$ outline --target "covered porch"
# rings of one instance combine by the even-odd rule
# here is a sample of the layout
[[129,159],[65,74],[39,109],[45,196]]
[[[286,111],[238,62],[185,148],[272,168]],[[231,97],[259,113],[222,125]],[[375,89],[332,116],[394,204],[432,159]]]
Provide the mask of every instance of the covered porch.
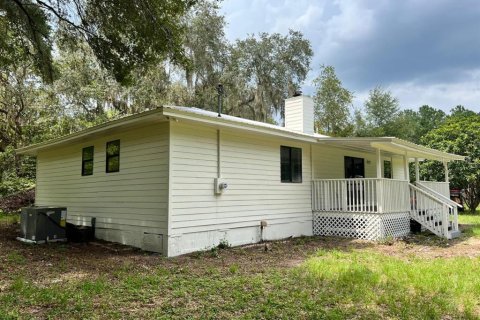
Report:
[[[456,203],[449,199],[448,161],[463,160],[463,157],[431,149],[395,138],[326,138],[313,147],[312,158],[313,167],[312,180],[312,207],[314,218],[314,234],[361,238],[374,240],[389,237],[399,237],[410,233],[411,219],[440,237],[451,238],[458,235],[458,208]],[[441,161],[444,165],[445,182],[421,181],[419,163],[425,159]],[[323,153],[334,150],[336,154],[336,166],[344,166],[343,170],[334,171],[336,176],[332,177],[333,170],[325,171],[322,166],[328,165],[325,161],[315,160],[315,156],[321,159]],[[415,177],[411,180],[409,166],[411,162],[415,162]],[[342,163],[341,154],[344,158]]]

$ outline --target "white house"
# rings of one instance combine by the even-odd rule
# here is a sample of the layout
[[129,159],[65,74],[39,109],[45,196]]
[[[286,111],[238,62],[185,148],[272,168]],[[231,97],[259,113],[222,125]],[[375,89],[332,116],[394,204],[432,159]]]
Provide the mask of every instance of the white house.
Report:
[[[77,224],[89,224],[93,216],[97,222],[96,237],[174,256],[215,246],[225,240],[232,246],[302,235],[333,235],[371,239],[408,234],[411,217],[439,236],[450,238],[458,234],[457,207],[448,197],[448,161],[464,159],[460,156],[434,150],[395,138],[334,138],[315,134],[313,128],[313,103],[310,97],[300,96],[285,100],[285,128],[192,108],[167,106],[113,121],[53,140],[19,149],[17,153],[37,156],[36,205],[64,206],[68,208],[68,221]],[[445,163],[445,182],[421,182],[417,171],[415,185],[410,184],[408,162],[425,159],[441,160]]]

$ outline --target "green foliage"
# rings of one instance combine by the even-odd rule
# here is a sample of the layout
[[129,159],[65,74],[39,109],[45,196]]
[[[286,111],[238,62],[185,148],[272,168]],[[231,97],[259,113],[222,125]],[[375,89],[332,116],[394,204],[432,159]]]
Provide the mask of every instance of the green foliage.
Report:
[[400,110],[398,100],[392,96],[391,92],[383,90],[381,87],[377,87],[371,91],[368,98],[365,103],[365,114],[360,110],[356,110],[354,116],[354,135],[364,137],[391,136],[403,139],[420,144],[421,138],[429,132],[442,124],[446,118],[446,114],[441,110],[425,105],[421,106],[418,111],[408,109]]
[[456,118],[463,118],[473,116],[477,113],[467,109],[464,106],[460,105],[455,106],[457,107],[452,108],[450,112],[450,116]]
[[239,269],[239,265],[236,263],[235,263],[231,265],[230,264],[229,271],[231,274],[235,274],[238,273]]
[[12,147],[11,146],[6,148],[5,152],[0,152],[0,197],[16,193],[25,190],[30,189],[34,186],[35,170],[35,160],[29,157],[21,158],[16,156]]
[[415,112],[408,110],[400,112],[398,100],[388,91],[384,90],[378,86],[369,92],[369,96],[365,102],[365,118],[359,110],[356,115],[356,127],[355,131],[357,136],[395,136],[401,138],[407,138],[415,135],[414,133],[417,121]]
[[222,239],[219,243],[217,247],[220,249],[227,249],[231,247],[230,243],[226,239]]
[[191,64],[184,70],[185,84],[184,90],[185,100],[182,104],[185,105],[195,106],[204,109],[212,109],[216,106],[215,102],[217,95],[216,87],[218,83],[223,82],[223,72],[229,62],[229,58],[228,54],[231,46],[228,42],[225,36],[225,17],[219,14],[219,7],[217,2],[206,1],[202,1],[184,17],[185,28],[189,31],[185,34],[184,41],[184,45],[186,54]]
[[0,38],[0,68],[6,66],[10,67],[14,69],[20,64],[27,62],[32,63],[33,69],[38,74],[43,76],[46,81],[52,82],[54,78],[54,72],[52,64],[52,44],[51,33],[52,29],[49,23],[49,15],[32,0],[20,0],[16,1],[0,0],[0,27],[2,31],[2,35]]
[[[429,132],[439,127],[444,122],[446,118],[446,114],[441,110],[436,109],[427,105],[424,105],[419,108],[418,115],[418,126],[416,135],[418,139],[424,136]],[[411,141],[418,142],[413,140]]]
[[295,92],[306,77],[309,70],[310,61],[313,55],[309,40],[305,40],[302,33],[290,30],[287,35],[261,33],[258,37],[250,36],[244,40],[238,40],[231,48],[229,55],[229,62],[225,69],[222,79],[226,88],[227,95],[225,104],[227,113],[265,122],[269,121],[274,113],[279,113],[284,105],[284,100]]
[[17,213],[3,213],[1,209],[0,212],[0,225],[11,224],[18,224],[20,221],[20,215]]
[[186,64],[186,58],[183,51],[182,43],[183,27],[179,20],[195,2],[191,0],[147,0],[143,1],[117,0],[56,1],[52,0],[37,1],[27,0],[10,1],[2,0],[0,4],[0,12],[5,12],[1,16],[13,40],[22,44],[21,58],[28,59],[32,51],[37,71],[48,83],[54,80],[51,53],[54,41],[53,30],[61,30],[61,42],[73,45],[80,41],[85,40],[104,68],[110,71],[119,82],[127,83],[131,80],[130,73],[134,68],[149,66],[166,58],[180,64]]
[[[455,112],[453,116],[448,117],[444,124],[428,133],[422,140],[425,145],[440,150],[448,152],[467,156],[469,161],[457,161],[449,164],[451,180],[451,186],[454,188],[465,189],[466,196],[465,201],[468,207],[473,209],[477,208],[480,202],[480,115],[474,113],[469,115],[464,113],[460,115]],[[441,181],[439,174],[443,171],[439,170],[441,164],[434,162],[427,162],[422,169],[423,176],[430,179]]]
[[321,66],[321,70],[320,74],[314,81],[316,89],[314,100],[315,102],[315,124],[317,132],[329,135],[338,136],[346,136],[351,135],[353,129],[350,123],[350,108],[352,107],[353,93],[342,87],[342,83],[335,73],[334,66]]
[[377,87],[370,91],[368,99],[365,103],[365,107],[367,116],[367,121],[374,127],[379,128],[383,128],[389,124],[394,116],[399,112],[399,106],[398,99],[392,96],[391,92],[385,91],[380,87]]
[[419,116],[418,112],[411,110],[408,109],[397,112],[399,113],[393,115],[390,121],[382,127],[383,134],[387,136],[392,136],[407,140],[412,142],[419,143],[419,138],[422,130]]

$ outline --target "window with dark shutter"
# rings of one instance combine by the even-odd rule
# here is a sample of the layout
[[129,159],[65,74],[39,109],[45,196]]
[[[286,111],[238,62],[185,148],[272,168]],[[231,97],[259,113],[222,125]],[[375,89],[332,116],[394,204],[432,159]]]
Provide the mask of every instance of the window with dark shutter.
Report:
[[293,147],[281,146],[280,150],[281,160],[281,182],[288,183],[302,183],[302,149]]
[[86,176],[94,174],[93,173],[93,166],[94,152],[94,148],[93,146],[89,146],[82,149],[82,165],[81,172],[82,176]]
[[107,142],[106,149],[106,172],[109,173],[115,172],[119,172],[120,164],[120,140],[117,140],[113,141]]

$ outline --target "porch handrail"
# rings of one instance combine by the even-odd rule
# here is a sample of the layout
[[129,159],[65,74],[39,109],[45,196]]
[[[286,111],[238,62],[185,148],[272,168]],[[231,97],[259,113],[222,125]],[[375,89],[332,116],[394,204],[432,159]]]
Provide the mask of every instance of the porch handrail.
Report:
[[410,188],[411,208],[410,212],[411,218],[420,223],[432,232],[440,236],[450,239],[453,231],[458,231],[458,214],[457,207],[453,206],[438,198],[434,195],[425,190],[410,183],[409,188]]
[[421,180],[417,182],[420,183],[424,186],[441,194],[445,197],[449,198],[450,194],[450,191],[449,182],[441,181],[442,182]]
[[460,208],[463,208],[463,206],[456,202],[448,198],[442,194],[434,190],[423,184],[424,181],[417,181],[419,182],[415,182],[415,184],[416,186],[421,188],[430,193],[436,197],[451,205],[452,206],[456,206]]

